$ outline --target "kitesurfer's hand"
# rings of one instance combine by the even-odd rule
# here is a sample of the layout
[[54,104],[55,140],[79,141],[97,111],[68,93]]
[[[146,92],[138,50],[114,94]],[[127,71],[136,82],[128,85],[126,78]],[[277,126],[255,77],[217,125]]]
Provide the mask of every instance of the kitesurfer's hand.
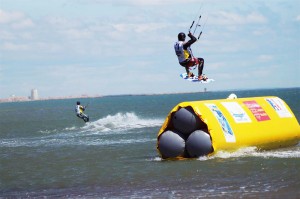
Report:
[[191,31],[190,33],[189,31],[188,36],[191,37],[192,35]]

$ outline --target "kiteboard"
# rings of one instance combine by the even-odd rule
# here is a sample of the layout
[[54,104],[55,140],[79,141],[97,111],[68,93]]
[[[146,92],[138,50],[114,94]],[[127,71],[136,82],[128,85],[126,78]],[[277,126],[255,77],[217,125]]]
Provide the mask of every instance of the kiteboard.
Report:
[[81,114],[76,114],[78,118],[82,119],[85,123],[88,122],[89,122],[89,116],[88,116],[83,113],[79,113]]
[[198,80],[198,76],[194,75],[193,77],[188,78],[188,77],[187,73],[184,73],[180,74],[180,77],[188,81],[193,82],[206,83],[210,83],[216,80],[212,79],[209,78],[205,80]]
[[86,124],[87,121],[88,123],[89,121],[89,116],[86,116],[82,118]]

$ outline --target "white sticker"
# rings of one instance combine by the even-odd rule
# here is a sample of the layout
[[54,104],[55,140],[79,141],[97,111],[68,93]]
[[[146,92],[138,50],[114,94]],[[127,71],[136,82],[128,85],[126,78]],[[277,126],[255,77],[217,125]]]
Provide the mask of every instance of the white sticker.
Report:
[[224,134],[226,142],[236,142],[235,136],[232,129],[231,128],[227,120],[223,114],[215,104],[205,104],[212,112],[217,119],[219,123],[222,128],[222,130]]
[[236,123],[250,123],[251,121],[250,117],[247,114],[241,106],[236,102],[222,102],[221,104],[227,109],[230,114],[234,119]]
[[293,117],[291,113],[289,111],[284,104],[284,102],[279,98],[266,98],[266,100],[273,108],[281,118],[289,117]]

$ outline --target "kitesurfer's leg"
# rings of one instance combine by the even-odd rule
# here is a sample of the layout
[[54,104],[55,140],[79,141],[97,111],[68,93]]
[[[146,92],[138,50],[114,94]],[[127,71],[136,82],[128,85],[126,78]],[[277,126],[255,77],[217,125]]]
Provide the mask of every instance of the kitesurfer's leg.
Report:
[[188,62],[180,63],[181,66],[185,68],[188,78],[193,77],[194,76],[192,72],[190,72],[189,68],[190,70],[190,67],[189,62],[187,61]]
[[185,66],[186,73],[189,74],[189,67],[187,66]]
[[186,64],[185,66],[186,72],[187,73],[189,78],[192,77],[194,77],[194,75],[191,71],[190,73],[190,67],[192,67],[196,65],[198,65],[198,59],[193,57],[194,58],[189,59]]
[[83,113],[82,114],[82,119],[86,122],[90,121],[89,120],[89,117]]
[[77,114],[77,118],[78,117],[86,122],[85,116],[86,117],[83,113],[79,113],[81,114]]
[[202,75],[204,66],[204,59],[202,58],[198,58],[199,63],[198,66],[198,79],[201,80],[206,80],[207,78]]
[[194,77],[194,75],[191,71],[190,73],[190,67],[186,66],[185,65],[186,72],[188,76],[188,78],[193,77]]
[[82,115],[81,114],[77,114],[77,117],[81,119],[82,119]]
[[86,114],[85,116],[85,120],[83,121],[88,122],[89,120],[89,118]]
[[198,58],[199,62],[198,67],[198,76],[201,76],[203,71],[204,63],[204,59],[202,58]]

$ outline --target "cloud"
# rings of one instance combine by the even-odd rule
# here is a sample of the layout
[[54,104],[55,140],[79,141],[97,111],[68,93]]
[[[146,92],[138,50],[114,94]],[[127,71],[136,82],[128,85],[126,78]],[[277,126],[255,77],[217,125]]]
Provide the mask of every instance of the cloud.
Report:
[[185,1],[179,0],[113,0],[115,1],[107,0],[81,0],[82,3],[88,3],[86,2],[93,3],[110,4],[114,5],[123,6],[136,6],[140,7],[149,6],[158,6],[174,4],[182,4],[187,5],[190,3],[199,2],[199,0],[183,0]]
[[133,24],[124,23],[120,24],[116,24],[112,26],[118,31],[123,32],[135,31],[133,32],[139,33],[150,32],[159,30],[163,28],[167,27],[167,25],[163,23],[155,23],[137,24]]
[[34,24],[31,19],[27,18],[23,13],[19,12],[11,12],[5,11],[0,9],[0,25],[5,25],[3,24],[9,25],[14,29],[20,29],[29,28],[34,26]]
[[29,19],[23,19],[19,21],[14,23],[11,25],[13,29],[24,29],[29,28],[34,26],[34,23]]
[[300,22],[300,16],[299,14],[296,18],[296,21]]
[[225,62],[213,62],[215,63],[210,63],[209,65],[209,69],[217,71],[218,70],[226,68],[227,66]]
[[69,19],[65,17],[59,16],[51,16],[44,19],[46,23],[52,27],[54,27],[58,29],[67,29],[72,28],[79,27],[81,23],[82,22],[74,19]]
[[271,55],[260,55],[258,58],[259,61],[263,62],[267,62],[273,60],[273,56]]
[[83,39],[91,39],[93,37],[94,33],[91,31],[87,29],[70,29],[62,31],[62,35],[63,33],[65,37],[69,39],[76,39],[74,40]]
[[262,15],[263,14],[255,13],[250,13],[250,14],[244,17],[244,21],[246,21],[246,23],[250,23],[263,24],[268,22],[267,18]]
[[257,28],[257,29],[253,31],[253,34],[257,36],[270,35],[272,33],[271,29],[267,28]]
[[183,1],[179,0],[149,0],[129,0],[128,3],[130,3],[134,5],[141,6],[155,6],[168,5],[173,3],[174,5],[174,3],[179,4],[177,3],[182,3],[186,4],[196,2],[196,0],[187,0]]
[[261,14],[257,13],[254,12],[246,15],[243,15],[231,12],[220,11],[212,14],[212,19],[208,20],[210,21],[210,23],[217,25],[236,25],[255,24],[263,24],[268,22],[267,18]]
[[4,24],[9,23],[16,21],[22,20],[24,18],[24,14],[20,12],[8,12],[0,9],[0,24]]
[[5,42],[1,47],[0,45],[0,49],[10,51],[25,51],[30,49],[30,46],[29,46],[25,44],[17,44],[10,42]]
[[14,34],[10,31],[2,30],[0,30],[0,40],[4,41],[8,40],[12,40],[16,38]]

